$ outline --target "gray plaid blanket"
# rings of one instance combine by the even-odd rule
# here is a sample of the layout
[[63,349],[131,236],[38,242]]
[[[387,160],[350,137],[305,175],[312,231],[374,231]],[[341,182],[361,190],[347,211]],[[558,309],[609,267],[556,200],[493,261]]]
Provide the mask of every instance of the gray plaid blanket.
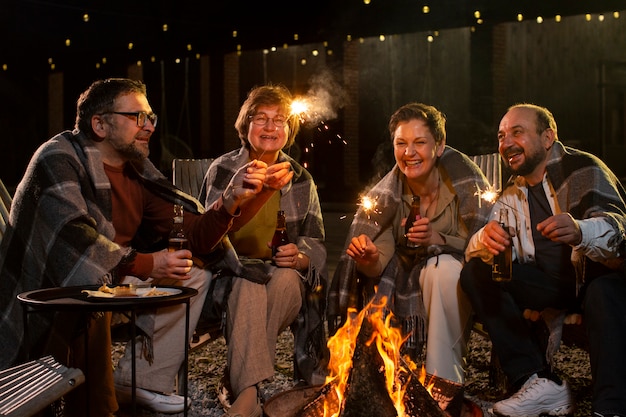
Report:
[[[24,358],[18,358],[23,340],[24,327],[21,307],[15,296],[21,292],[44,288],[80,285],[95,285],[114,282],[116,267],[133,255],[133,249],[114,244],[115,231],[112,223],[110,183],[104,169],[100,153],[83,133],[66,131],[52,138],[42,145],[33,156],[15,194],[6,231],[0,247],[0,303],[3,318],[0,322],[0,370]],[[198,213],[205,210],[197,201],[178,190],[147,159],[134,165],[145,185],[171,202],[181,201],[187,210]],[[37,314],[29,317],[30,345],[45,343],[52,322],[48,316]],[[141,237],[146,245],[153,243],[157,237],[144,233]],[[153,326],[150,322],[138,323],[147,331]]]
[[[294,172],[293,180],[281,190],[280,207],[285,210],[289,240],[297,244],[299,251],[310,258],[310,265],[307,275],[303,277],[306,293],[302,308],[296,321],[292,326],[295,339],[295,377],[304,379],[310,384],[322,383],[325,366],[328,355],[324,325],[325,295],[327,279],[325,237],[322,213],[316,186],[309,172],[292,158],[281,151],[278,162],[289,161]],[[200,201],[204,201],[206,208],[219,198],[236,171],[250,160],[247,148],[243,147],[216,158],[207,171],[200,195]],[[258,270],[251,265],[260,265],[257,261],[238,257],[235,248],[225,239],[223,260],[212,267],[218,270],[225,266],[237,276],[245,278],[249,275],[258,275]],[[220,279],[230,279],[221,272]],[[271,267],[264,272],[271,273]]]
[[[375,212],[366,211],[360,206],[354,217],[339,262],[332,280],[328,297],[328,322],[331,329],[341,325],[345,319],[348,308],[362,309],[362,284],[367,278],[360,275],[356,269],[356,263],[345,252],[352,237],[366,233],[373,241],[383,231],[390,227],[402,201],[404,176],[396,164],[366,195],[375,200],[378,208]],[[386,300],[396,299],[394,305],[390,307],[397,319],[403,321],[402,326],[407,334],[412,333],[411,339],[406,342],[414,347],[426,340],[426,330],[424,325],[425,313],[419,281],[419,273],[423,263],[407,263],[404,258],[403,239],[397,238],[396,242],[402,242],[397,247],[394,255],[382,274],[378,291],[387,295],[394,295]],[[459,200],[459,212],[468,230],[470,236],[486,223],[489,213],[490,205],[480,201],[475,194],[478,188],[483,191],[489,186],[488,181],[478,166],[465,155],[448,146],[439,161],[439,169],[444,170],[450,180]]]

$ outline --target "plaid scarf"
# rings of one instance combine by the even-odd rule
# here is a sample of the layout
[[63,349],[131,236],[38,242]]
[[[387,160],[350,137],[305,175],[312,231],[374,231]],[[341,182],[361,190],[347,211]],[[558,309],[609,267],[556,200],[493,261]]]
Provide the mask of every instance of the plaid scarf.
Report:
[[[90,140],[83,133],[66,131],[48,140],[34,154],[16,191],[10,213],[10,220],[0,246],[0,304],[2,308],[2,319],[0,323],[0,370],[12,364],[18,359],[19,349],[23,342],[24,325],[21,308],[16,298],[19,293],[36,289],[80,285],[97,285],[114,282],[118,265],[132,258],[134,251],[127,247],[121,247],[114,242],[115,232],[112,222],[111,190],[100,153]],[[175,188],[148,159],[132,164],[145,185],[171,202],[181,201],[187,210],[198,212],[204,208],[198,202]],[[30,345],[44,343],[50,331],[51,318],[41,314],[29,315]],[[148,332],[154,326],[148,318],[136,323]],[[156,238],[146,234],[140,237],[149,245]]]
[[[281,189],[280,206],[286,215],[288,236],[290,241],[296,243],[300,252],[310,257],[310,265],[306,275],[302,277],[305,284],[306,293],[301,310],[292,328],[294,332],[295,366],[294,378],[302,377],[310,384],[322,383],[325,372],[325,362],[328,356],[324,326],[325,296],[327,276],[326,263],[325,234],[320,204],[316,186],[309,172],[291,157],[281,151],[277,162],[290,161],[294,175],[292,181]],[[243,147],[216,158],[208,169],[200,194],[200,201],[204,201],[206,207],[219,198],[237,170],[249,161],[249,150]],[[235,249],[226,237],[223,243],[223,259],[214,265],[213,269],[220,272],[220,279],[230,279],[234,276],[252,280],[258,282],[263,280],[263,274],[271,275],[272,265],[238,256]],[[224,274],[224,267],[232,274]],[[212,298],[210,293],[206,299]]]
[[[368,191],[367,196],[375,200],[378,208],[375,212],[366,212],[361,206],[357,211],[350,227],[343,251],[333,277],[328,297],[328,321],[331,328],[339,326],[345,321],[348,308],[363,308],[358,303],[361,296],[361,281],[368,279],[360,275],[356,269],[356,262],[345,252],[352,237],[364,234],[374,240],[385,230],[393,225],[393,220],[401,206],[405,177],[396,164],[373,188]],[[396,236],[397,245],[395,253],[381,275],[377,296],[383,295],[387,297],[388,306],[401,323],[406,334],[412,333],[412,340],[406,342],[416,346],[426,339],[425,319],[426,315],[419,283],[419,273],[425,262],[412,263],[406,262],[403,238]],[[470,236],[486,223],[489,214],[490,204],[480,203],[476,194],[477,189],[484,190],[489,187],[488,181],[478,166],[465,155],[447,145],[439,161],[438,169],[445,171],[459,200],[459,213],[468,230]],[[432,257],[442,252],[429,250]]]

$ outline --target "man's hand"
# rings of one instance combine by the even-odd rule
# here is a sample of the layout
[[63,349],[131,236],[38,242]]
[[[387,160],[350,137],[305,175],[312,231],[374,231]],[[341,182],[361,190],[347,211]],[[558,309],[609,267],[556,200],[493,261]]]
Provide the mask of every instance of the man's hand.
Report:
[[555,215],[549,217],[537,225],[537,230],[545,237],[553,241],[562,243],[573,246],[579,245],[582,240],[582,234],[579,225],[569,213],[563,213]]
[[170,279],[185,280],[190,278],[189,272],[190,272],[193,264],[191,251],[184,249],[179,251],[170,252],[166,250],[152,253],[153,259],[153,269],[151,275],[152,279]]
[[485,225],[481,238],[481,243],[495,256],[505,249],[506,246],[510,246],[512,244],[510,239],[515,233],[513,229],[510,226],[508,231],[503,228],[497,221],[493,220]]

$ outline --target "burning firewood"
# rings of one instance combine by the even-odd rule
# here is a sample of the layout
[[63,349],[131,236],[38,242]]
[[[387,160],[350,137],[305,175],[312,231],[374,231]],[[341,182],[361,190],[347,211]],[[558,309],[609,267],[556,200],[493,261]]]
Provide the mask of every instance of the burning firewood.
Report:
[[397,412],[386,388],[386,376],[384,371],[385,365],[375,343],[371,341],[374,331],[372,324],[366,318],[361,326],[353,356],[353,362],[345,394],[345,400],[340,417],[390,417],[397,416]]
[[323,386],[316,398],[304,406],[296,415],[296,417],[317,417],[324,416],[324,408],[325,404],[331,406],[330,415],[334,415],[338,412],[340,404],[335,390],[336,384],[331,382]]
[[[342,393],[338,393],[338,385],[335,380],[324,385],[315,399],[306,405],[297,413],[297,417],[319,417],[326,416],[349,417],[417,417],[448,417],[446,413],[440,409],[437,402],[420,382],[421,378],[413,372],[399,356],[399,352],[387,352],[394,347],[393,343],[379,343],[381,335],[385,330],[382,326],[382,315],[379,311],[373,314],[366,314],[358,327],[351,358],[352,362],[347,375],[347,381]],[[403,404],[394,404],[395,400]]]
[[406,409],[406,415],[413,417],[446,417],[449,415],[441,409],[436,401],[418,379],[417,375],[411,374],[409,381],[407,383],[407,387],[404,398],[404,402]]

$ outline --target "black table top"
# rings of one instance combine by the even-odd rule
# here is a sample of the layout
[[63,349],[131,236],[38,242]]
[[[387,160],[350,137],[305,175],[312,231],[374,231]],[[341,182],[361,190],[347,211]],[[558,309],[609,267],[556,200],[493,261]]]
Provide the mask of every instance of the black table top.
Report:
[[124,311],[157,308],[180,304],[185,302],[198,293],[196,289],[179,286],[157,286],[157,288],[172,292],[172,294],[160,296],[132,297],[115,297],[109,298],[89,297],[83,290],[97,291],[99,286],[93,285],[91,286],[81,286],[59,287],[34,290],[22,293],[17,296],[18,300],[32,310],[59,310],[92,311]]

